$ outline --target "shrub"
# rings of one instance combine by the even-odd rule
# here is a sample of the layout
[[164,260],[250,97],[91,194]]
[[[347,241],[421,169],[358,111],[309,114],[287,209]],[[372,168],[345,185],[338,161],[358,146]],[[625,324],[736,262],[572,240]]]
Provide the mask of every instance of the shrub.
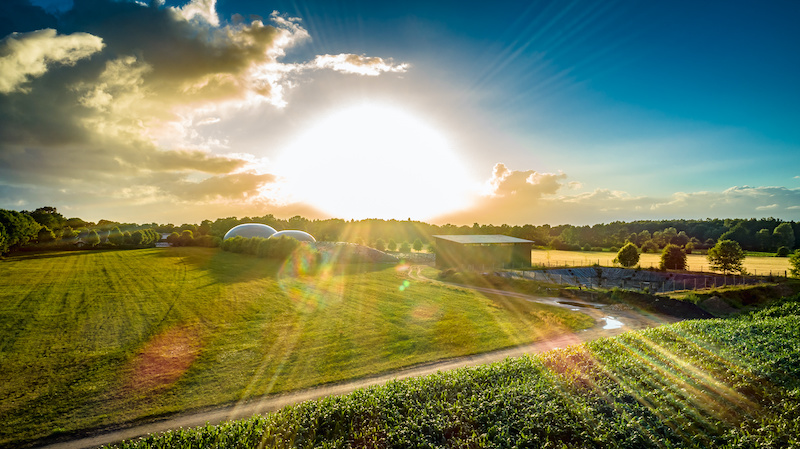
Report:
[[709,249],[707,257],[710,263],[712,269],[722,271],[723,273],[744,272],[742,264],[745,257],[744,253],[738,242],[731,240],[719,240],[713,248]]
[[663,269],[684,270],[686,267],[686,255],[682,248],[673,244],[667,244],[663,250],[659,266],[660,269],[665,270]]
[[637,264],[639,261],[640,256],[637,247],[631,243],[627,243],[623,248],[619,250],[617,256],[614,260],[615,263],[620,263],[624,267],[631,267]]
[[785,257],[789,256],[790,252],[790,251],[786,246],[782,246],[777,249],[776,253],[776,257]]

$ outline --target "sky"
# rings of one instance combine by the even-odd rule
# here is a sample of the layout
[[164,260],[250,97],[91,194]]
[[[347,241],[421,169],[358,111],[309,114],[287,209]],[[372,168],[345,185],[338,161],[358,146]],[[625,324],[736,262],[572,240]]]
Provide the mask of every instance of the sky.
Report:
[[54,205],[66,217],[127,222],[190,223],[230,216],[415,219],[440,224],[587,224],[637,220],[771,217],[800,222],[800,3],[793,1],[564,1],[430,2],[210,0],[175,1],[47,0],[4,0],[0,5],[0,208],[22,210]]

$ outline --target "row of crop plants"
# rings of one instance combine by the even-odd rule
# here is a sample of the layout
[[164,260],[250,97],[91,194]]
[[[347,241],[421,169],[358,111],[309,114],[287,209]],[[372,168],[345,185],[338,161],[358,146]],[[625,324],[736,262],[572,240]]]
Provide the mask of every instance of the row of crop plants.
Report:
[[399,448],[492,447],[611,447],[628,448],[659,447],[799,447],[800,438],[800,294],[768,309],[729,320],[697,320],[636,332],[534,356],[506,360],[502,362],[391,383],[341,396],[298,404],[268,415],[204,428],[179,430],[118,445],[122,448],[211,447],[221,448],[258,447]]

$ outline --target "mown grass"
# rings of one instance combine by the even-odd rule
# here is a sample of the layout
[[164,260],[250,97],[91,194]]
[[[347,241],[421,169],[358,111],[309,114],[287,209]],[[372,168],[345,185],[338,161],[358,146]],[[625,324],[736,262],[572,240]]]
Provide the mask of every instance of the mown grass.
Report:
[[464,289],[409,280],[404,270],[385,265],[353,265],[307,272],[300,260],[282,263],[205,248],[172,248],[122,251],[100,251],[38,254],[15,257],[0,262],[0,403],[0,445],[12,445],[40,437],[118,423],[379,373],[408,365],[517,345],[560,332],[591,326],[592,320],[584,315],[522,301],[501,301]]
[[121,448],[252,448],[259,447],[296,448],[313,447],[336,448],[374,447],[391,448],[419,447],[424,448],[475,447],[499,448],[536,447],[670,448],[675,447],[779,448],[800,446],[800,297],[737,319],[695,320],[621,335],[543,354],[518,358],[474,368],[461,369],[360,390],[349,395],[302,403],[265,416],[201,428],[168,432],[115,446]]

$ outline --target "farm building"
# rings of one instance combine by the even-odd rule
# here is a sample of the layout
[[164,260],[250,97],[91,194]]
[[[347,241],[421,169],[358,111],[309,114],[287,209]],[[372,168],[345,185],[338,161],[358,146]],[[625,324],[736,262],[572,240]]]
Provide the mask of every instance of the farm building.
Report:
[[436,246],[436,266],[440,269],[454,268],[509,267],[523,268],[531,266],[531,259],[532,241],[503,235],[434,235]]

